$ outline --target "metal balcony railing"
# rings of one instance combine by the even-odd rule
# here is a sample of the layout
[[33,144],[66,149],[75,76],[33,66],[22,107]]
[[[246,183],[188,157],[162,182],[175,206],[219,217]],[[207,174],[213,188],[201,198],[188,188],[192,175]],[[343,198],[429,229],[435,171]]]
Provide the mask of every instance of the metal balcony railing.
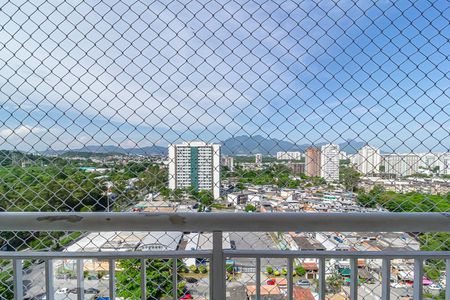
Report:
[[[194,250],[102,252],[42,252],[26,251],[14,252],[6,251],[0,252],[0,258],[12,261],[15,299],[25,299],[22,292],[24,287],[23,261],[27,259],[43,259],[45,274],[45,297],[40,299],[55,299],[54,268],[53,261],[63,259],[76,260],[77,299],[85,299],[83,264],[86,259],[108,260],[109,266],[108,290],[110,299],[121,299],[116,297],[116,274],[115,261],[122,259],[140,259],[140,299],[154,299],[147,297],[146,259],[172,259],[171,281],[173,286],[172,299],[179,299],[177,284],[180,260],[188,258],[201,258],[209,260],[210,265],[209,288],[209,299],[226,299],[226,258],[246,257],[255,259],[255,295],[250,295],[251,299],[263,299],[261,293],[261,258],[287,258],[287,287],[284,299],[294,299],[293,267],[295,259],[304,258],[317,259],[319,268],[318,273],[318,297],[322,300],[326,299],[326,265],[328,259],[343,258],[350,260],[350,299],[354,300],[358,299],[358,258],[382,260],[381,274],[381,299],[393,299],[390,290],[391,259],[410,259],[414,261],[414,287],[413,299],[423,299],[423,261],[429,259],[440,259],[446,261],[446,274],[450,274],[450,253],[446,251],[335,251],[253,250],[227,249],[223,246],[223,233],[251,231],[260,232],[298,231],[309,232],[400,232],[450,232],[450,215],[446,213],[439,214],[433,213],[374,213],[370,214],[360,213],[339,214],[327,213],[316,214],[294,213],[255,214],[243,213],[234,214],[220,213],[88,213],[3,213],[0,219],[0,231],[59,231],[63,230],[88,232],[97,231],[141,231],[212,232],[212,248],[208,250]],[[450,277],[446,276],[446,287],[450,287]],[[450,289],[446,288],[446,299],[450,299]]]

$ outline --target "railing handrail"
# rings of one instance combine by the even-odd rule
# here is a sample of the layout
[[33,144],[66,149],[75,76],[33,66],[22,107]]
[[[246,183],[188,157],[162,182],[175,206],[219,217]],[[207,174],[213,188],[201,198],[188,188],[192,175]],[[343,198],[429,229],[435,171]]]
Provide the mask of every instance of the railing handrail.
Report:
[[[224,249],[222,253],[225,257],[264,258],[334,258],[347,259],[351,258],[372,259],[413,259],[417,258],[426,259],[450,259],[450,251],[394,251],[390,250],[374,251],[339,251],[283,250],[262,249],[240,250],[236,250]],[[36,251],[0,251],[0,259],[93,259],[125,259],[138,258],[153,259],[194,258],[212,258],[213,254],[213,249],[208,250],[178,250],[156,251],[126,251],[86,252],[78,251],[74,252]]]
[[116,213],[96,212],[79,213],[75,212],[60,213],[56,212],[5,212],[0,214],[0,231],[84,231],[88,232],[107,231],[161,231],[196,232],[204,231],[209,232],[243,232],[247,231],[258,232],[286,232],[291,231],[314,232],[328,232],[332,231],[349,232],[450,232],[450,213],[389,213],[385,212],[373,213],[184,213],[142,213],[120,212]]
[[189,251],[185,250],[168,250],[166,251],[106,251],[102,252],[98,251],[94,252],[72,251],[65,251],[61,252],[51,251],[0,251],[0,259],[120,259],[143,258],[165,259],[184,258],[212,258],[212,250],[193,250]]

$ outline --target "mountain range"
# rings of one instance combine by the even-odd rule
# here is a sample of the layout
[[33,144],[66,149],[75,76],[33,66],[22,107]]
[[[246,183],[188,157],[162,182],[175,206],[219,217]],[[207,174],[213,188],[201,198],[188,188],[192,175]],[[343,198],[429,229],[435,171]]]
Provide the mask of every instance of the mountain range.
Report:
[[[312,144],[301,144],[299,145],[289,141],[273,139],[268,139],[259,135],[251,137],[249,136],[239,136],[228,139],[222,142],[222,154],[227,155],[247,155],[259,153],[266,155],[276,155],[277,152],[290,151],[299,151],[303,152]],[[367,143],[353,140],[349,140],[338,144],[342,150],[350,154],[356,153],[358,149],[362,148]],[[316,148],[328,143],[315,143]]]
[[[219,144],[222,144],[221,150],[223,155],[252,155],[258,153],[265,155],[276,155],[277,152],[284,151],[304,151],[312,144],[304,144],[298,145],[289,141],[266,138],[260,135],[252,136],[247,136],[246,135],[229,138]],[[111,145],[88,145],[78,149],[64,150],[58,150],[48,149],[42,154],[51,155],[60,155],[72,152],[79,153],[94,153],[98,154],[105,153],[135,155],[167,155],[167,147],[157,146],[147,146],[143,147],[127,148]],[[353,140],[349,140],[339,143],[341,150],[350,154],[355,153],[367,143]],[[319,143],[314,145],[318,147],[328,143]]]

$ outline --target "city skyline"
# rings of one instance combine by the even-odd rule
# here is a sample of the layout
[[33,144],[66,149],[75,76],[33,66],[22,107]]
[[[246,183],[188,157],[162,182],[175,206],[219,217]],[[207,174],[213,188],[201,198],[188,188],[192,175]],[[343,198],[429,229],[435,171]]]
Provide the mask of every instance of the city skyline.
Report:
[[[0,50],[2,75],[0,79],[0,146],[20,149],[75,148],[94,143],[138,147],[150,144],[164,145],[197,138],[214,142],[243,134],[259,134],[300,143],[318,143],[361,138],[377,146],[400,151],[448,151],[450,143],[450,129],[448,99],[449,78],[445,71],[449,69],[449,59],[442,54],[449,51],[445,5],[438,0],[431,10],[428,1],[403,2],[404,11],[387,1],[373,5],[361,3],[354,7],[352,3],[324,1],[320,3],[285,1],[279,11],[274,3],[269,3],[263,7],[250,3],[243,7],[234,2],[204,10],[202,1],[194,1],[195,18],[179,1],[167,6],[141,7],[139,3],[124,1],[110,5],[104,4],[94,8],[86,4],[79,4],[76,11],[62,7],[56,12],[48,11],[47,19],[37,32],[29,19],[41,24],[32,6],[21,7],[21,15],[13,13],[15,8],[11,3],[2,7],[3,19],[1,35],[4,45]],[[79,13],[85,14],[85,20],[74,29],[70,21],[75,22]],[[117,22],[116,10],[127,11],[122,18],[123,22]],[[309,27],[320,20],[330,28]],[[18,38],[31,41],[25,45],[14,41]],[[150,26],[141,18],[156,19]],[[58,32],[53,31],[51,21],[58,25]],[[384,9],[383,17],[378,17],[377,9]],[[54,47],[49,38],[61,41]],[[59,1],[51,0],[48,5],[56,5]],[[319,11],[329,11],[334,13],[325,15]],[[143,12],[140,16],[133,9]]]

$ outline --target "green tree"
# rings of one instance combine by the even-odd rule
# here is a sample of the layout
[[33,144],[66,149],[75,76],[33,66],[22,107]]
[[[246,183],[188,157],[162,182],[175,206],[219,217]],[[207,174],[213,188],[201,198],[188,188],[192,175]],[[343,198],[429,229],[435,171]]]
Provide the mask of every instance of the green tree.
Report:
[[329,287],[336,293],[340,292],[343,284],[344,283],[342,278],[339,274],[335,273],[325,279]]
[[6,271],[0,273],[0,298],[1,300],[14,299],[14,293],[12,289],[12,273],[8,271]]
[[298,276],[304,276],[306,274],[306,270],[301,266],[300,265],[295,267],[295,271]]
[[[170,297],[173,289],[172,280],[172,260],[153,259],[151,260],[146,260],[146,278],[147,276],[146,284],[147,292],[146,299],[160,299],[164,297]],[[140,282],[141,260],[137,259],[129,259],[125,260],[120,260],[119,265],[121,271],[117,271],[117,295],[126,299],[140,299]],[[178,291],[179,297],[183,292],[180,288]]]
[[360,180],[361,174],[351,167],[341,165],[340,168],[339,179],[340,183],[344,185],[345,189],[349,191],[356,191],[359,180]]
[[213,204],[214,200],[213,194],[211,191],[207,190],[201,190],[198,194],[198,199],[200,200],[201,204],[207,207],[211,206]]
[[248,212],[254,212],[258,209],[253,205],[251,204],[247,204],[245,207],[245,211]]

